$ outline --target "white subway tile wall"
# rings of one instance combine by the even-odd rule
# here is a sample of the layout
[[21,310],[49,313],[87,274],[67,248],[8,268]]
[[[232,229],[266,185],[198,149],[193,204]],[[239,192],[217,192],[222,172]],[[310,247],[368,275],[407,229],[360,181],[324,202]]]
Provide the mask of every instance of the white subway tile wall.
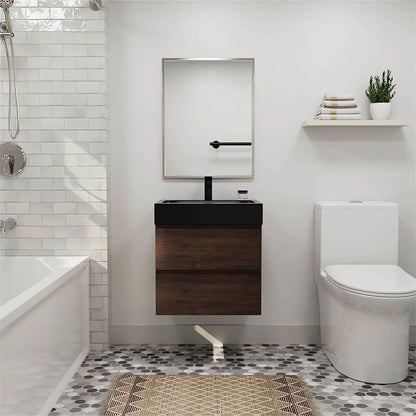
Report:
[[[90,294],[92,349],[104,349],[108,344],[108,306],[107,219],[108,145],[106,76],[105,11],[91,11],[86,0],[16,0],[10,11],[13,21],[16,62],[21,121],[21,131],[16,141],[27,153],[27,167],[17,178],[0,178],[0,217],[15,217],[18,224],[17,228],[0,237],[0,255],[89,255],[91,259]],[[2,43],[0,49],[0,141],[8,140],[7,124],[8,100],[7,63]]]

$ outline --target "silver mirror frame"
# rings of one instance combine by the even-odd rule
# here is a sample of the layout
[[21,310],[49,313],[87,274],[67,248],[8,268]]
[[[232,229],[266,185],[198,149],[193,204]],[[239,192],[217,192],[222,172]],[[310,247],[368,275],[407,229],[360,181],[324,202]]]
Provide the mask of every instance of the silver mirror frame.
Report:
[[205,177],[203,176],[178,176],[166,175],[165,144],[165,69],[165,63],[175,61],[248,61],[252,62],[253,69],[252,76],[252,94],[251,98],[252,102],[251,121],[251,140],[252,144],[251,146],[252,154],[251,171],[250,175],[217,176],[212,177],[216,179],[253,179],[254,175],[255,157],[254,159],[255,131],[255,58],[162,58],[162,146],[163,160],[162,173],[164,179],[200,179]]

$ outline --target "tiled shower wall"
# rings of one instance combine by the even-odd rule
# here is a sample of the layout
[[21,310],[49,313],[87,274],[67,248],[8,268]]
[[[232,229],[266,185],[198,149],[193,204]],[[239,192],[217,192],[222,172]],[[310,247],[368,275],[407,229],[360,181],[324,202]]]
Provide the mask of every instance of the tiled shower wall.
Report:
[[[14,22],[16,62],[21,120],[21,131],[16,141],[27,153],[27,167],[17,178],[0,178],[0,219],[11,216],[17,219],[18,228],[0,237],[0,255],[89,255],[91,270],[90,281],[91,335],[92,349],[102,349],[108,344],[108,326],[107,179],[108,148],[106,79],[105,11],[93,12],[88,6],[88,0],[15,0],[14,6],[10,9]],[[3,46],[0,42],[0,117],[0,141],[8,141],[7,124],[7,65]]]

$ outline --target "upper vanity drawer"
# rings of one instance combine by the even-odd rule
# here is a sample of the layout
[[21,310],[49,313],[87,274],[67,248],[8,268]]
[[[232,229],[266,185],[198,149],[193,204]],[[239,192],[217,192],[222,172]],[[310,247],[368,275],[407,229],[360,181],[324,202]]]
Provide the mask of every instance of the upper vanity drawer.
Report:
[[259,270],[261,266],[261,227],[236,228],[230,227],[209,227],[205,228],[193,227],[156,227],[156,270],[221,270],[225,271],[240,270]]

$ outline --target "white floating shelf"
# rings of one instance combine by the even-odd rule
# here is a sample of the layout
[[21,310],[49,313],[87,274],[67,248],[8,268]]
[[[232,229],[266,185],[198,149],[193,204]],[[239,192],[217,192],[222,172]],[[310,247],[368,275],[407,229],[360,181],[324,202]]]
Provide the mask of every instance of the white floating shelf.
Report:
[[302,127],[349,127],[353,126],[358,127],[401,127],[406,126],[410,123],[402,120],[318,120],[314,119],[312,120],[307,120],[303,122]]

